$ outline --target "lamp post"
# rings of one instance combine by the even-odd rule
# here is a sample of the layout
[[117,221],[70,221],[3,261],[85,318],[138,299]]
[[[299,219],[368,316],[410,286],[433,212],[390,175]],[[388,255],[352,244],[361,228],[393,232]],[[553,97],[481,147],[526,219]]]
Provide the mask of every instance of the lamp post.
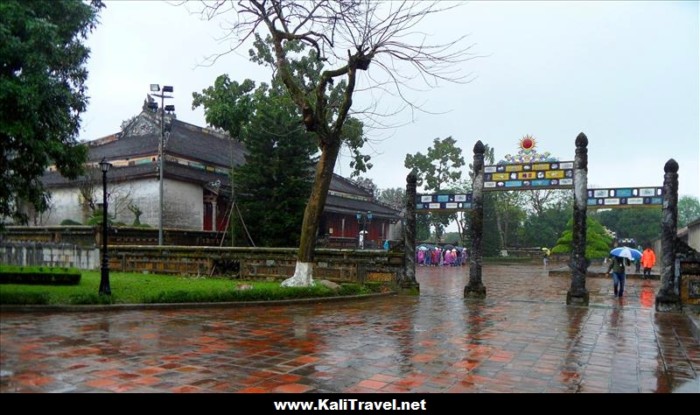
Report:
[[99,163],[102,172],[103,190],[103,202],[102,235],[102,252],[101,275],[99,290],[99,295],[111,295],[111,291],[109,279],[109,269],[107,251],[107,242],[108,238],[107,231],[107,217],[108,213],[107,196],[107,173],[112,165],[103,158]]
[[366,231],[367,225],[371,222],[373,215],[371,211],[367,211],[366,213],[362,212],[356,212],[356,218],[358,222],[360,230],[359,229],[359,234],[358,238],[359,244],[360,249],[364,249],[364,243],[365,235],[369,233]]
[[[175,109],[174,105],[170,105],[164,106],[164,98],[174,98],[171,96],[165,95],[165,93],[173,93],[174,90],[172,86],[163,86],[162,91],[160,94],[155,93],[161,91],[160,84],[150,84],[150,90],[153,96],[161,98],[161,126],[159,145],[159,224],[158,245],[163,246],[163,222],[164,200],[164,154],[165,150],[164,137],[164,117],[165,111],[173,112]],[[148,106],[150,109],[157,110],[159,105],[155,102],[149,102]]]

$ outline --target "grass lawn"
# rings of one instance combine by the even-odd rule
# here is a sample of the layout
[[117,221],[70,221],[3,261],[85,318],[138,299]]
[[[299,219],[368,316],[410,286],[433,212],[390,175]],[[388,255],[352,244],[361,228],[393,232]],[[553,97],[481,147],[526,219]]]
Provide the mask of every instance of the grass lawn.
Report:
[[340,296],[366,294],[381,291],[382,286],[374,285],[342,284],[340,290],[335,291],[318,284],[312,287],[281,287],[279,282],[241,281],[218,278],[210,278],[115,272],[110,273],[111,296],[99,296],[100,271],[83,271],[80,285],[63,286],[12,284],[0,284],[0,304],[47,304],[51,305],[86,304],[132,304],[242,301],[262,301]]

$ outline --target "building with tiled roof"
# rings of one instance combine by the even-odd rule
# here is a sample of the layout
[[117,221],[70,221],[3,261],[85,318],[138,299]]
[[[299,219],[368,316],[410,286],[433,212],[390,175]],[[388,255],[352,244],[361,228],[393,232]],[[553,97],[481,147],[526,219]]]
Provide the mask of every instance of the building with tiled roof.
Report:
[[[145,101],[142,112],[124,125],[121,132],[86,143],[89,149],[88,164],[94,168],[89,178],[81,181],[69,181],[54,170],[49,169],[42,180],[52,195],[49,211],[40,218],[41,225],[56,225],[66,220],[81,223],[86,222],[96,204],[102,201],[101,173],[98,164],[103,159],[112,164],[108,174],[108,206],[110,216],[118,223],[132,224],[135,218],[134,210],[140,211],[139,222],[155,228],[159,226],[159,144],[161,136],[160,121],[164,119],[163,229],[220,231],[225,229],[231,204],[230,168],[245,163],[245,146],[223,133],[177,120],[172,114],[151,111]],[[376,246],[392,236],[400,212],[373,200],[374,195],[349,180],[334,174],[318,233],[333,243],[346,246],[356,246],[362,226],[368,231],[363,237],[368,245]]]

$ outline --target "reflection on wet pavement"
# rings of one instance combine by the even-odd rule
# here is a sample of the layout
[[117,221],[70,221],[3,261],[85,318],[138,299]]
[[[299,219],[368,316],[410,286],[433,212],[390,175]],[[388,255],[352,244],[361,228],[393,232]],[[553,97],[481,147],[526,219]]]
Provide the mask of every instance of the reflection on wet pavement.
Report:
[[483,278],[488,294],[483,301],[462,298],[469,268],[416,268],[421,290],[420,296],[394,296],[347,302],[257,307],[101,312],[29,313],[2,312],[0,324],[0,392],[185,392],[302,393],[306,392],[451,393],[485,392],[564,393],[593,392],[700,392],[700,345],[693,333],[690,320],[683,314],[654,312],[654,297],[659,281],[628,279],[625,299],[614,299],[610,279],[589,277],[586,284],[592,301],[589,307],[569,307],[564,304],[571,279],[548,276],[540,265],[484,266]]

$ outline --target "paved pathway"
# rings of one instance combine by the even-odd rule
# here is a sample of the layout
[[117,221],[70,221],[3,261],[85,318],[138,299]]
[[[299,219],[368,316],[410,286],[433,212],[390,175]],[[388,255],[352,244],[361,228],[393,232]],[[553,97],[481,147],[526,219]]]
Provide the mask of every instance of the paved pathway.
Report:
[[463,293],[469,268],[417,268],[421,296],[392,296],[359,301],[279,306],[106,312],[0,313],[0,392],[122,392],[365,393],[570,392],[615,393],[687,392],[700,393],[700,343],[686,314],[656,313],[652,304],[659,281],[630,279],[623,300],[613,298],[611,279],[589,278],[586,285],[592,295],[590,307],[567,307],[564,302],[571,279],[548,276],[542,266],[500,266],[485,266],[482,273],[488,294],[485,301],[464,300]]

